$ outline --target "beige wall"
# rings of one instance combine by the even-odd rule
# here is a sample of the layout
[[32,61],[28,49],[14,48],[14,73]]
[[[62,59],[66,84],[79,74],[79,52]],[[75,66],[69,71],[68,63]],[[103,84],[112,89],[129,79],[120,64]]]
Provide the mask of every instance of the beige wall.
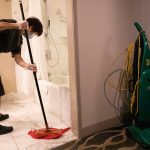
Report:
[[[91,126],[99,125],[101,123],[116,117],[114,110],[109,104],[106,100],[104,93],[104,82],[106,78],[107,74],[110,70],[109,69],[117,55],[127,47],[130,42],[135,40],[136,31],[134,27],[135,16],[133,15],[137,13],[133,11],[135,5],[137,0],[131,2],[131,0],[75,0],[74,3],[75,20],[76,46],[76,53],[78,84],[78,97],[79,105],[81,105],[80,111],[81,119],[81,128],[83,129],[87,128]],[[115,90],[108,88],[108,94],[109,98],[113,101]],[[113,69],[121,68],[121,64],[124,62],[121,58]],[[117,81],[117,74],[112,81]],[[93,127],[94,130],[90,132],[95,132]],[[88,131],[86,131],[88,135]]]
[[11,18],[12,14],[11,16],[12,13],[11,12],[11,0],[0,0],[0,18]]
[[[12,92],[16,91],[16,87],[15,74],[15,66],[14,59],[12,58],[10,53],[5,54],[3,53],[4,54],[0,54],[0,74],[2,77],[3,82],[6,93]],[[0,18],[10,18],[12,17],[11,0],[0,0]]]

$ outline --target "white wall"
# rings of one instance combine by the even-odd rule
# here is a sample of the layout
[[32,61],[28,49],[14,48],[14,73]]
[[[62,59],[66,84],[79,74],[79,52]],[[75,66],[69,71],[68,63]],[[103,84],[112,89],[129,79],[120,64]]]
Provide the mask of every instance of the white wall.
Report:
[[48,67],[48,72],[53,75],[54,74],[58,75],[63,74],[68,74],[68,50],[67,31],[67,0],[48,0],[47,3],[47,14],[48,18],[46,19],[50,19],[50,32],[48,33],[49,41],[47,45],[46,53],[49,53],[49,58],[47,59]]
[[[134,17],[131,15],[137,12],[132,10],[135,2],[137,1],[132,2],[129,0],[77,0],[75,3],[75,17],[76,47],[77,61],[79,84],[78,92],[79,94],[79,101],[81,102],[81,106],[80,110],[81,114],[81,127],[84,128],[91,126],[112,118],[115,117],[114,109],[109,105],[105,98],[104,93],[104,81],[106,77],[109,70],[108,70],[114,60],[119,53],[128,46],[129,43],[134,40],[135,36],[134,21]],[[114,91],[110,90],[109,92],[109,97],[113,99],[114,95]],[[115,67],[119,69],[123,61],[121,59]],[[114,80],[118,81],[117,76]]]

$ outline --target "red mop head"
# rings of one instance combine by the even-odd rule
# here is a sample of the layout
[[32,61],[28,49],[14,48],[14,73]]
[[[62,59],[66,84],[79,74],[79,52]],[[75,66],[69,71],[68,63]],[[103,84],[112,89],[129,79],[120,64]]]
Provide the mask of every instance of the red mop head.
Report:
[[51,139],[55,139],[61,137],[64,133],[70,129],[71,128],[59,129],[55,128],[51,128],[45,129],[47,128],[41,128],[43,129],[32,130],[27,133],[33,138],[38,139],[47,139],[47,140]]

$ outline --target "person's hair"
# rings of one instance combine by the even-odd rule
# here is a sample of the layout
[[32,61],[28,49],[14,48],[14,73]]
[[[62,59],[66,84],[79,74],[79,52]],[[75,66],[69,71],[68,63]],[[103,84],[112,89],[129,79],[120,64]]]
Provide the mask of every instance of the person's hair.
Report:
[[40,36],[43,32],[43,26],[41,22],[38,18],[34,17],[30,17],[26,19],[29,25],[30,28],[32,25],[32,30],[33,32],[37,32],[38,36]]

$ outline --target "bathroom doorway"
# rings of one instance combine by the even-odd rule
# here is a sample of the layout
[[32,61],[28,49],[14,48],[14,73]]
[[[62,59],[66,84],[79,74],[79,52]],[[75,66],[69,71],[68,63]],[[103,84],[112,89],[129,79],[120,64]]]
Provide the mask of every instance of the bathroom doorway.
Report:
[[[61,86],[65,86],[66,89],[67,87],[70,94],[68,100],[68,103],[66,100],[66,111],[69,107],[70,111],[70,123],[72,127],[73,132],[78,138],[79,134],[78,118],[77,91],[76,75],[75,60],[75,44],[74,25],[73,0],[47,0],[46,2],[47,8],[47,13],[46,11],[48,22],[48,28],[47,26],[48,34],[49,38],[47,42],[46,55],[48,67],[48,77],[49,81],[53,83],[58,84]],[[66,93],[62,93],[66,95],[68,94]]]
[[[44,149],[48,149],[53,148],[71,141],[78,138],[78,111],[77,107],[76,82],[75,61],[75,57],[73,19],[73,0],[22,0],[24,8],[25,17],[35,16],[41,20],[43,24],[44,31],[41,37],[36,37],[32,40],[30,40],[30,43],[34,60],[38,68],[37,76],[39,84],[41,91],[43,103],[45,107],[46,114],[48,122],[50,127],[62,128],[71,127],[71,130],[67,131],[62,137],[56,140],[55,139],[47,141],[42,140],[35,140],[30,137],[27,134],[28,131],[35,128],[40,128],[44,127],[44,123],[34,81],[32,72],[23,69],[15,64],[16,80],[16,85],[17,93],[11,93],[5,96],[2,101],[1,113],[7,113],[12,117],[4,124],[13,126],[15,130],[8,138],[9,138],[6,143],[4,138],[2,145],[3,149],[7,149],[9,144],[12,149]],[[12,17],[18,21],[22,21],[22,19],[19,4],[19,0],[11,0],[12,4]],[[23,39],[22,54],[23,59],[27,62],[30,62],[27,45],[25,39]]]
[[[75,49],[74,28],[74,23],[73,4],[73,0],[47,0],[46,2],[47,26],[47,33],[46,37],[47,39],[46,58],[48,69],[47,67],[48,72],[48,76],[49,82],[56,83],[54,84],[58,84],[61,86],[65,86],[65,88],[68,88],[69,94],[69,101],[64,102],[67,104],[64,108],[66,107],[66,110],[70,108],[70,123],[72,127],[73,133],[77,136],[79,136],[79,132],[78,119],[77,97],[77,90],[75,60]],[[68,94],[66,93],[62,93],[66,95]]]

